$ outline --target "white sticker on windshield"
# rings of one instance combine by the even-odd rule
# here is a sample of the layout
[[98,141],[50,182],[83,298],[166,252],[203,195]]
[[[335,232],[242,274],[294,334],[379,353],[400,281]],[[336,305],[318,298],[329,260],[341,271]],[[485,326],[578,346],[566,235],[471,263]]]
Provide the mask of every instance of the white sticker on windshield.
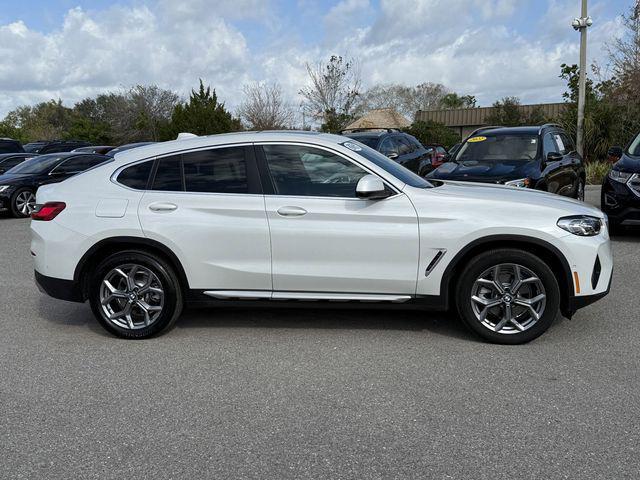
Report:
[[559,151],[560,153],[565,151],[565,147],[562,139],[561,136],[556,134],[555,136],[554,134],[554,138],[559,149]]
[[344,145],[347,149],[348,148],[353,151],[361,151],[362,149],[360,146],[354,143],[350,142],[347,142],[343,143],[343,147]]

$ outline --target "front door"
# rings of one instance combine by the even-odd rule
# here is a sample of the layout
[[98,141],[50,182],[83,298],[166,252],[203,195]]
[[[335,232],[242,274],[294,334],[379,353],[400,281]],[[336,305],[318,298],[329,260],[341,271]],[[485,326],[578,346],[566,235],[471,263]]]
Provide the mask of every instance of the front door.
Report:
[[262,290],[268,295],[271,291],[271,262],[270,241],[263,197],[260,190],[252,147],[234,146],[213,148],[174,155],[158,159],[155,174],[139,205],[139,217],[145,234],[171,248],[182,262],[191,289],[222,290]]
[[272,191],[264,197],[270,227],[274,292],[370,293],[415,295],[419,250],[419,241],[417,215],[409,199],[399,191],[384,200],[366,200],[357,198],[355,193],[357,181],[369,172],[353,161],[335,152],[317,147],[292,144],[268,144],[257,147],[258,160],[262,162],[263,183]]

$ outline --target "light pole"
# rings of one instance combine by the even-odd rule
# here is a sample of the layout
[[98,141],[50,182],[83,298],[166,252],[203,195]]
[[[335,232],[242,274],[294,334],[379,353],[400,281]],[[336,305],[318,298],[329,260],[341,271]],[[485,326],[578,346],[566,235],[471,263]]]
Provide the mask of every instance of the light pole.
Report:
[[584,153],[584,121],[586,78],[586,61],[587,39],[587,28],[591,26],[593,22],[591,18],[587,14],[587,0],[582,0],[581,14],[581,18],[575,18],[572,23],[572,27],[581,34],[580,47],[579,87],[578,97],[577,130],[576,135],[577,151],[582,157]]

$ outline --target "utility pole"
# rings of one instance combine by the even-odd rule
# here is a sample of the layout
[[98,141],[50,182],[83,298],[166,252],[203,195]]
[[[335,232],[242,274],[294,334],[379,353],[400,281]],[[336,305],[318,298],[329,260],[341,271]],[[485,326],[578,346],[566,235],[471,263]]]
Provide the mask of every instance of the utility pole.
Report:
[[582,0],[581,13],[581,17],[573,19],[572,26],[575,30],[580,32],[580,56],[579,79],[578,105],[576,141],[578,153],[583,157],[584,151],[584,122],[585,100],[586,89],[587,37],[587,28],[591,26],[593,22],[587,13],[587,0]]

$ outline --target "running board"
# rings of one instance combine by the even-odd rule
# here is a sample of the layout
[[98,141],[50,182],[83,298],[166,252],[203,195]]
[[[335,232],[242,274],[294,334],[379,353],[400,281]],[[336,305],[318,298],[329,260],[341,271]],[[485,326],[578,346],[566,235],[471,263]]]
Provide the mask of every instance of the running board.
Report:
[[203,293],[206,295],[218,299],[263,300],[261,299],[282,300],[317,301],[323,301],[346,302],[352,301],[365,302],[388,302],[401,303],[409,301],[412,297],[408,295],[382,294],[342,293],[308,292],[281,292],[230,290],[210,290]]

